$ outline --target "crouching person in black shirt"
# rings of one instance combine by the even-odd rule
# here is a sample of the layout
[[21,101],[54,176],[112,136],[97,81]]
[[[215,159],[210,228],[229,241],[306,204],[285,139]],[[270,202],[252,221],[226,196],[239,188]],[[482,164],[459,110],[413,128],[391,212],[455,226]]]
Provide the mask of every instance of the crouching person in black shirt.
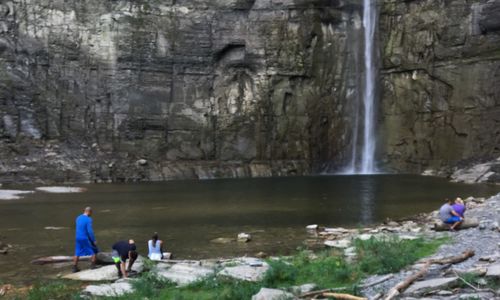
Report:
[[[119,241],[115,243],[112,247],[112,257],[115,264],[118,270],[118,276],[126,278],[129,273],[132,272],[132,266],[138,256],[138,254],[136,250],[136,246],[134,240],[127,241]],[[126,262],[128,258],[129,260],[128,266],[126,269]]]

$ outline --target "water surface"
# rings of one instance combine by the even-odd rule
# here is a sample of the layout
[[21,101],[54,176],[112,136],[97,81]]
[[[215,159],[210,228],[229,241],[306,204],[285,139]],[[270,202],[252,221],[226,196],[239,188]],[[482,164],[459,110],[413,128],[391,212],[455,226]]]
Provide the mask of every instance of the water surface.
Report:
[[[30,265],[29,261],[40,256],[59,255],[69,255],[73,253],[74,219],[88,204],[94,208],[94,227],[99,247],[104,251],[110,251],[110,245],[116,240],[132,238],[138,242],[140,252],[145,253],[147,239],[156,230],[165,242],[167,250],[173,252],[177,258],[199,258],[253,255],[260,251],[286,254],[300,246],[306,237],[304,226],[315,223],[330,226],[354,227],[382,221],[386,218],[399,218],[436,209],[446,197],[488,196],[500,191],[500,187],[449,183],[445,179],[407,175],[379,175],[375,176],[320,176],[285,178],[239,179],[199,181],[175,181],[158,183],[85,185],[87,192],[78,194],[53,194],[38,192],[31,194],[20,200],[0,201],[0,237],[15,247],[8,255],[0,256],[0,281],[29,282],[36,278],[70,270],[65,265],[58,269]],[[240,232],[252,232],[253,240],[249,243],[214,244],[209,241],[219,237],[235,237]],[[60,230],[45,230],[47,226],[66,227]]]

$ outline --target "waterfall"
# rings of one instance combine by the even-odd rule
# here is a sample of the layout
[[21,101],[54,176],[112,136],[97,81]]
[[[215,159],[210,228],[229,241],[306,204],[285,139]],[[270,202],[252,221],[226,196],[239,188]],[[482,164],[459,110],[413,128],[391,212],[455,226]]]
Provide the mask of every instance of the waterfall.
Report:
[[375,0],[364,0],[363,20],[364,34],[364,63],[365,67],[363,100],[364,108],[363,144],[361,162],[360,173],[364,174],[368,174],[376,172],[374,159],[376,142],[375,133],[375,110],[374,106],[376,89],[375,85],[376,81],[376,73],[377,69],[375,63],[374,45],[375,43],[375,31],[377,19]]
[[375,161],[376,140],[375,125],[376,127],[375,114],[376,86],[377,74],[378,71],[376,61],[376,41],[377,13],[376,0],[364,0],[363,15],[363,50],[364,71],[362,74],[359,85],[361,91],[358,103],[355,103],[353,110],[354,115],[353,119],[352,132],[351,160],[344,173],[349,174],[372,174],[377,172]]

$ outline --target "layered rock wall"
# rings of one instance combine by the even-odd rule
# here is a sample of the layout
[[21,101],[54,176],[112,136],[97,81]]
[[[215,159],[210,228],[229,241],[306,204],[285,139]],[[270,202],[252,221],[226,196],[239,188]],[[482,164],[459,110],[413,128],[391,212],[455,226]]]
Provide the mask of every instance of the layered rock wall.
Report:
[[3,0],[0,5],[0,173],[6,182],[39,178],[59,181],[148,180],[305,174],[325,167],[325,162],[345,160],[349,139],[349,99],[357,97],[354,46],[360,31],[360,6],[353,1],[301,0],[157,0],[149,1],[111,0],[70,1],[54,0]]
[[500,156],[500,1],[442,0],[422,0],[406,1],[386,0],[381,8],[380,29],[382,49],[381,116],[381,152],[389,166],[396,170],[419,172],[425,169],[448,167],[467,162],[494,159]]

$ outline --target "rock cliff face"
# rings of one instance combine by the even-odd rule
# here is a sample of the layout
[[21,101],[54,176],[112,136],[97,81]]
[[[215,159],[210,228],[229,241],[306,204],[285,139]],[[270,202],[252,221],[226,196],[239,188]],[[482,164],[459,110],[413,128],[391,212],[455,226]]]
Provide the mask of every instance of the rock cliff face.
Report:
[[348,142],[349,99],[356,97],[355,47],[361,30],[360,6],[351,1],[317,0],[155,0],[151,1],[113,0],[70,1],[56,0],[13,0],[0,2],[0,173],[4,181],[44,178],[59,181],[146,180],[303,174],[323,168],[325,163],[333,160],[340,164],[347,154]]
[[437,168],[453,166],[467,161],[496,159],[500,153],[500,1],[442,0],[399,1],[386,0],[382,6],[380,28],[382,49],[381,116],[381,152],[390,166],[398,170],[422,171],[427,168]]
[[[0,0],[0,181],[46,180],[63,181],[152,180],[304,174],[342,167],[350,158],[352,115],[359,97],[360,51],[362,44],[361,1],[323,0],[46,0]],[[500,155],[500,1],[460,0],[380,0],[381,73],[379,127],[379,155],[383,164],[394,170],[417,172],[430,167],[451,166],[464,159],[489,158]]]

